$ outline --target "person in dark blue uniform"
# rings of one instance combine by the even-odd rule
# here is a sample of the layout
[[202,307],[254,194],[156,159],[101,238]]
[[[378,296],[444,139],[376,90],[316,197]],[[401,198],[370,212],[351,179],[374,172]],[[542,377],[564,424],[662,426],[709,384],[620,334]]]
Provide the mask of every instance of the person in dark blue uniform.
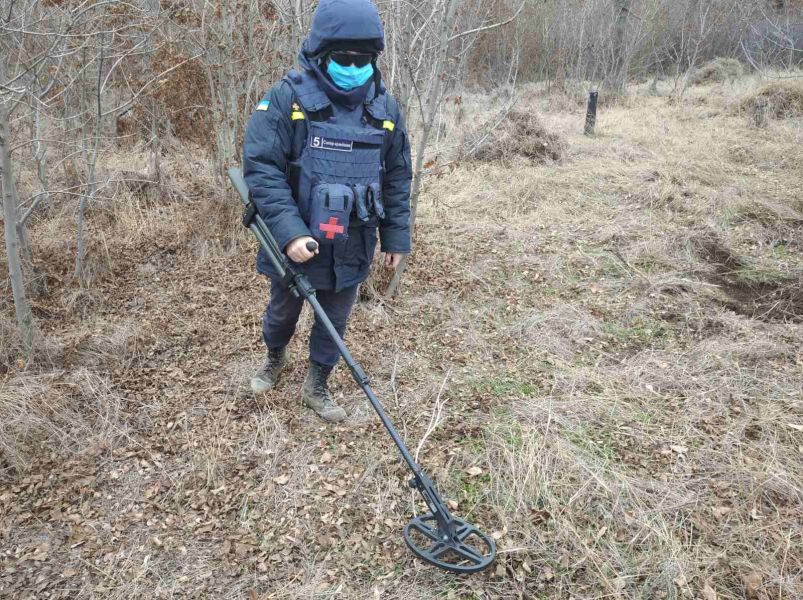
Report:
[[[376,62],[384,47],[384,31],[376,6],[369,0],[321,0],[299,55],[300,70],[290,72],[259,103],[248,124],[244,144],[244,176],[258,210],[280,247],[310,280],[326,313],[342,337],[357,294],[357,285],[368,277],[378,235],[386,266],[393,269],[411,249],[409,196],[411,175],[410,149],[403,117],[395,99],[386,91]],[[263,249],[257,256],[257,270],[271,279],[271,296],[263,320],[263,339],[267,347],[267,360],[251,380],[251,389],[258,394],[273,388],[287,362],[286,347],[294,333],[302,305],[279,280]],[[309,371],[302,387],[302,402],[327,421],[342,421],[346,412],[333,402],[326,382],[339,357],[337,350],[316,318],[309,340]],[[319,244],[315,253],[308,250],[307,243],[314,240]]]

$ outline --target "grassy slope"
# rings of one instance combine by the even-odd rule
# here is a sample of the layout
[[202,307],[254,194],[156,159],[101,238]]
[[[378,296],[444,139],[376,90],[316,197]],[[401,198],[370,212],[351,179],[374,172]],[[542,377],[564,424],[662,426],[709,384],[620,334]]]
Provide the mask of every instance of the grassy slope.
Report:
[[[342,427],[326,427],[298,407],[297,390],[303,375],[303,342],[293,342],[297,359],[281,386],[265,398],[253,399],[242,382],[261,359],[259,316],[267,290],[252,271],[252,242],[236,228],[234,203],[211,200],[214,187],[171,166],[174,190],[186,196],[169,203],[138,198],[93,213],[95,281],[89,292],[75,293],[67,277],[72,248],[66,235],[46,236],[71,224],[56,213],[34,233],[50,292],[36,301],[39,318],[58,342],[52,353],[57,368],[5,376],[2,437],[7,462],[26,467],[2,471],[0,592],[16,597],[325,597],[516,597],[789,598],[802,596],[803,431],[800,280],[802,271],[801,121],[773,121],[760,130],[730,108],[755,82],[745,81],[693,89],[681,105],[637,91],[624,105],[602,108],[596,138],[581,136],[582,107],[525,88],[519,107],[540,114],[547,128],[567,139],[568,155],[561,164],[462,164],[427,182],[416,242],[417,250],[399,300],[359,304],[348,339],[414,450],[438,404],[444,417],[421,448],[421,459],[462,513],[495,533],[501,549],[496,568],[482,576],[455,579],[413,561],[399,537],[413,498],[389,440],[343,369],[334,386],[353,418]],[[476,119],[491,118],[504,100],[468,96],[445,112],[446,140]]]

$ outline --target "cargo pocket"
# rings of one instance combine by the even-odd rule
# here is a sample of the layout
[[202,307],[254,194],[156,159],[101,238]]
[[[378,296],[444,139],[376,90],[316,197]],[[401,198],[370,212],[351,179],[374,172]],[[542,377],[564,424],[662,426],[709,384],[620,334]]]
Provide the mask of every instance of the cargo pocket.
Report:
[[336,241],[348,239],[349,218],[354,204],[354,192],[349,186],[338,184],[318,184],[312,190],[311,197],[309,227],[314,237],[322,244],[331,244]]

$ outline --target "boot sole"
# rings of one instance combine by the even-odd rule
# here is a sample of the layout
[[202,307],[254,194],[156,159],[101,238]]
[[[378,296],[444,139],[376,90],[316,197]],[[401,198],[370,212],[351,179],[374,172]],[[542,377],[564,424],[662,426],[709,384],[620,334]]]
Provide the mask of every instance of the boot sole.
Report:
[[250,387],[253,393],[257,394],[261,394],[271,390],[278,384],[281,373],[283,372],[289,361],[285,360],[278,368],[275,381],[271,384],[257,377],[252,377],[250,380]]
[[323,420],[327,422],[334,423],[344,421],[347,417],[345,410],[341,407],[337,407],[338,411],[328,417],[322,410],[315,407],[308,401],[307,397],[302,388],[302,399],[303,405],[313,411]]
[[258,394],[266,393],[267,392],[274,388],[276,384],[270,384],[258,378],[252,378],[250,381],[250,386],[253,393]]
[[335,423],[344,421],[347,417],[345,411],[341,411],[334,414],[328,416],[324,413],[320,412],[311,406],[305,405],[309,408],[314,411],[317,416],[326,422],[331,423]]

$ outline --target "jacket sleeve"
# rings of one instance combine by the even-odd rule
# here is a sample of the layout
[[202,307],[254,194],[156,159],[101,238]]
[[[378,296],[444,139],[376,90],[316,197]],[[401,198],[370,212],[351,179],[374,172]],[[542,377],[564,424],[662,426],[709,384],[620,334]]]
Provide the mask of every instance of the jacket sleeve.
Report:
[[381,250],[388,253],[411,253],[410,208],[410,194],[412,174],[410,147],[404,117],[393,99],[391,113],[394,117],[395,125],[385,157],[385,175],[383,185],[383,199],[386,217],[380,221],[380,234]]
[[[243,166],[244,178],[251,192],[253,200],[260,215],[264,220],[282,250],[293,240],[299,237],[312,235],[302,219],[286,177],[286,172],[292,149],[293,131],[290,108],[292,101],[292,91],[287,83],[281,82],[274,86],[250,118],[245,132],[243,154]],[[268,101],[267,109],[262,109]]]

